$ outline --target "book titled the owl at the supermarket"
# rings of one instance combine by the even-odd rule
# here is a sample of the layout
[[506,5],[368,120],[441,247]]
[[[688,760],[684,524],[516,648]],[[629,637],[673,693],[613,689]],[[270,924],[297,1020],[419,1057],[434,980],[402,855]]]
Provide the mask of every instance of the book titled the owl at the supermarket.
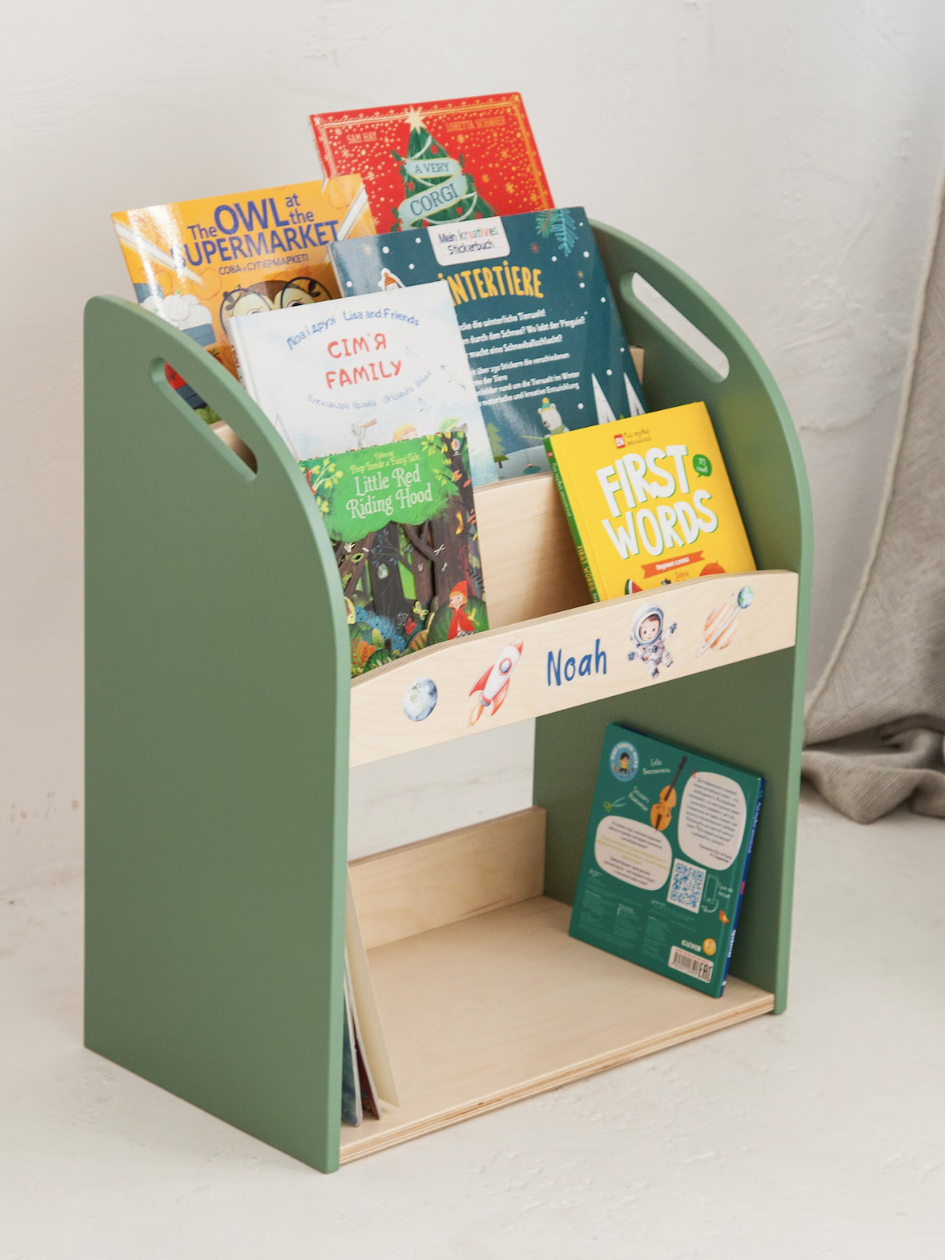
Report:
[[724,990],[764,788],[764,778],[688,749],[612,723],[606,732],[569,933],[578,939],[716,998]]

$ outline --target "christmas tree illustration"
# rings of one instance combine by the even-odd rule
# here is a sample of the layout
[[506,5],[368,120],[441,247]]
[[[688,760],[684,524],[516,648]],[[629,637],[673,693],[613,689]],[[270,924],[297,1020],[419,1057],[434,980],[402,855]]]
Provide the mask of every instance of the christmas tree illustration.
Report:
[[553,236],[562,252],[567,258],[579,238],[577,228],[569,209],[563,208],[541,211],[536,218],[536,229],[539,236],[546,238]]
[[486,429],[493,458],[500,467],[508,458],[501,437],[495,424],[491,421],[487,423]]
[[473,177],[465,171],[465,163],[462,153],[457,160],[452,158],[444,146],[435,139],[423,122],[419,110],[410,109],[406,120],[410,126],[406,157],[392,150],[404,187],[404,201],[401,206],[392,208],[397,230],[406,230],[422,224],[446,223],[493,216],[495,212],[479,193]]

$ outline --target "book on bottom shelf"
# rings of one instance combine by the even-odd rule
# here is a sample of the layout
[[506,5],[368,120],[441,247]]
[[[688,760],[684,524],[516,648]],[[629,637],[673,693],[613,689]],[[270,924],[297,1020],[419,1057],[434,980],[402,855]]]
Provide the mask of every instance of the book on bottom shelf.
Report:
[[764,787],[764,778],[688,749],[612,723],[606,731],[570,928],[572,936],[716,998],[724,989]]
[[384,1105],[398,1106],[399,1099],[388,1053],[369,964],[361,933],[359,917],[349,875],[346,886],[345,956],[342,1085],[342,1121],[357,1128],[365,1115],[380,1120]]
[[353,1003],[346,959],[344,983],[343,1050],[342,1065],[342,1102],[341,1115],[343,1123],[353,1127],[360,1126],[363,1118],[363,1102],[353,1019]]

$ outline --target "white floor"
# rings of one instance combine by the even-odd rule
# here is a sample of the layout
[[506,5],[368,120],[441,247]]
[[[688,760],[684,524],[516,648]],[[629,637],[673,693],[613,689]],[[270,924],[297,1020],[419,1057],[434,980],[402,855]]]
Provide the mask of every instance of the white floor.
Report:
[[849,824],[809,794],[802,803],[791,1002],[786,1016],[761,1019],[517,1105],[321,1176],[87,1052],[81,1046],[81,901],[77,878],[36,888],[0,904],[0,1260],[252,1260],[301,1256],[368,1260],[583,1260],[590,1257],[810,1260],[819,1256],[922,1260],[945,1255],[945,954],[945,823],[901,813],[868,829]]

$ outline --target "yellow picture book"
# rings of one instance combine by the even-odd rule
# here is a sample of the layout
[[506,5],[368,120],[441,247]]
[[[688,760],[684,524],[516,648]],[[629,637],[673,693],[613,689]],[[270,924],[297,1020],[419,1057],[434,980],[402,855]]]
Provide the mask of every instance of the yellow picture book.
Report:
[[545,437],[545,446],[594,601],[708,574],[755,571],[755,563],[709,415],[704,403],[696,403]]
[[326,248],[333,241],[376,233],[360,175],[346,175],[323,180],[119,212],[112,215],[138,302],[194,338],[236,376],[236,368],[226,328],[231,317],[335,298],[340,295]]

